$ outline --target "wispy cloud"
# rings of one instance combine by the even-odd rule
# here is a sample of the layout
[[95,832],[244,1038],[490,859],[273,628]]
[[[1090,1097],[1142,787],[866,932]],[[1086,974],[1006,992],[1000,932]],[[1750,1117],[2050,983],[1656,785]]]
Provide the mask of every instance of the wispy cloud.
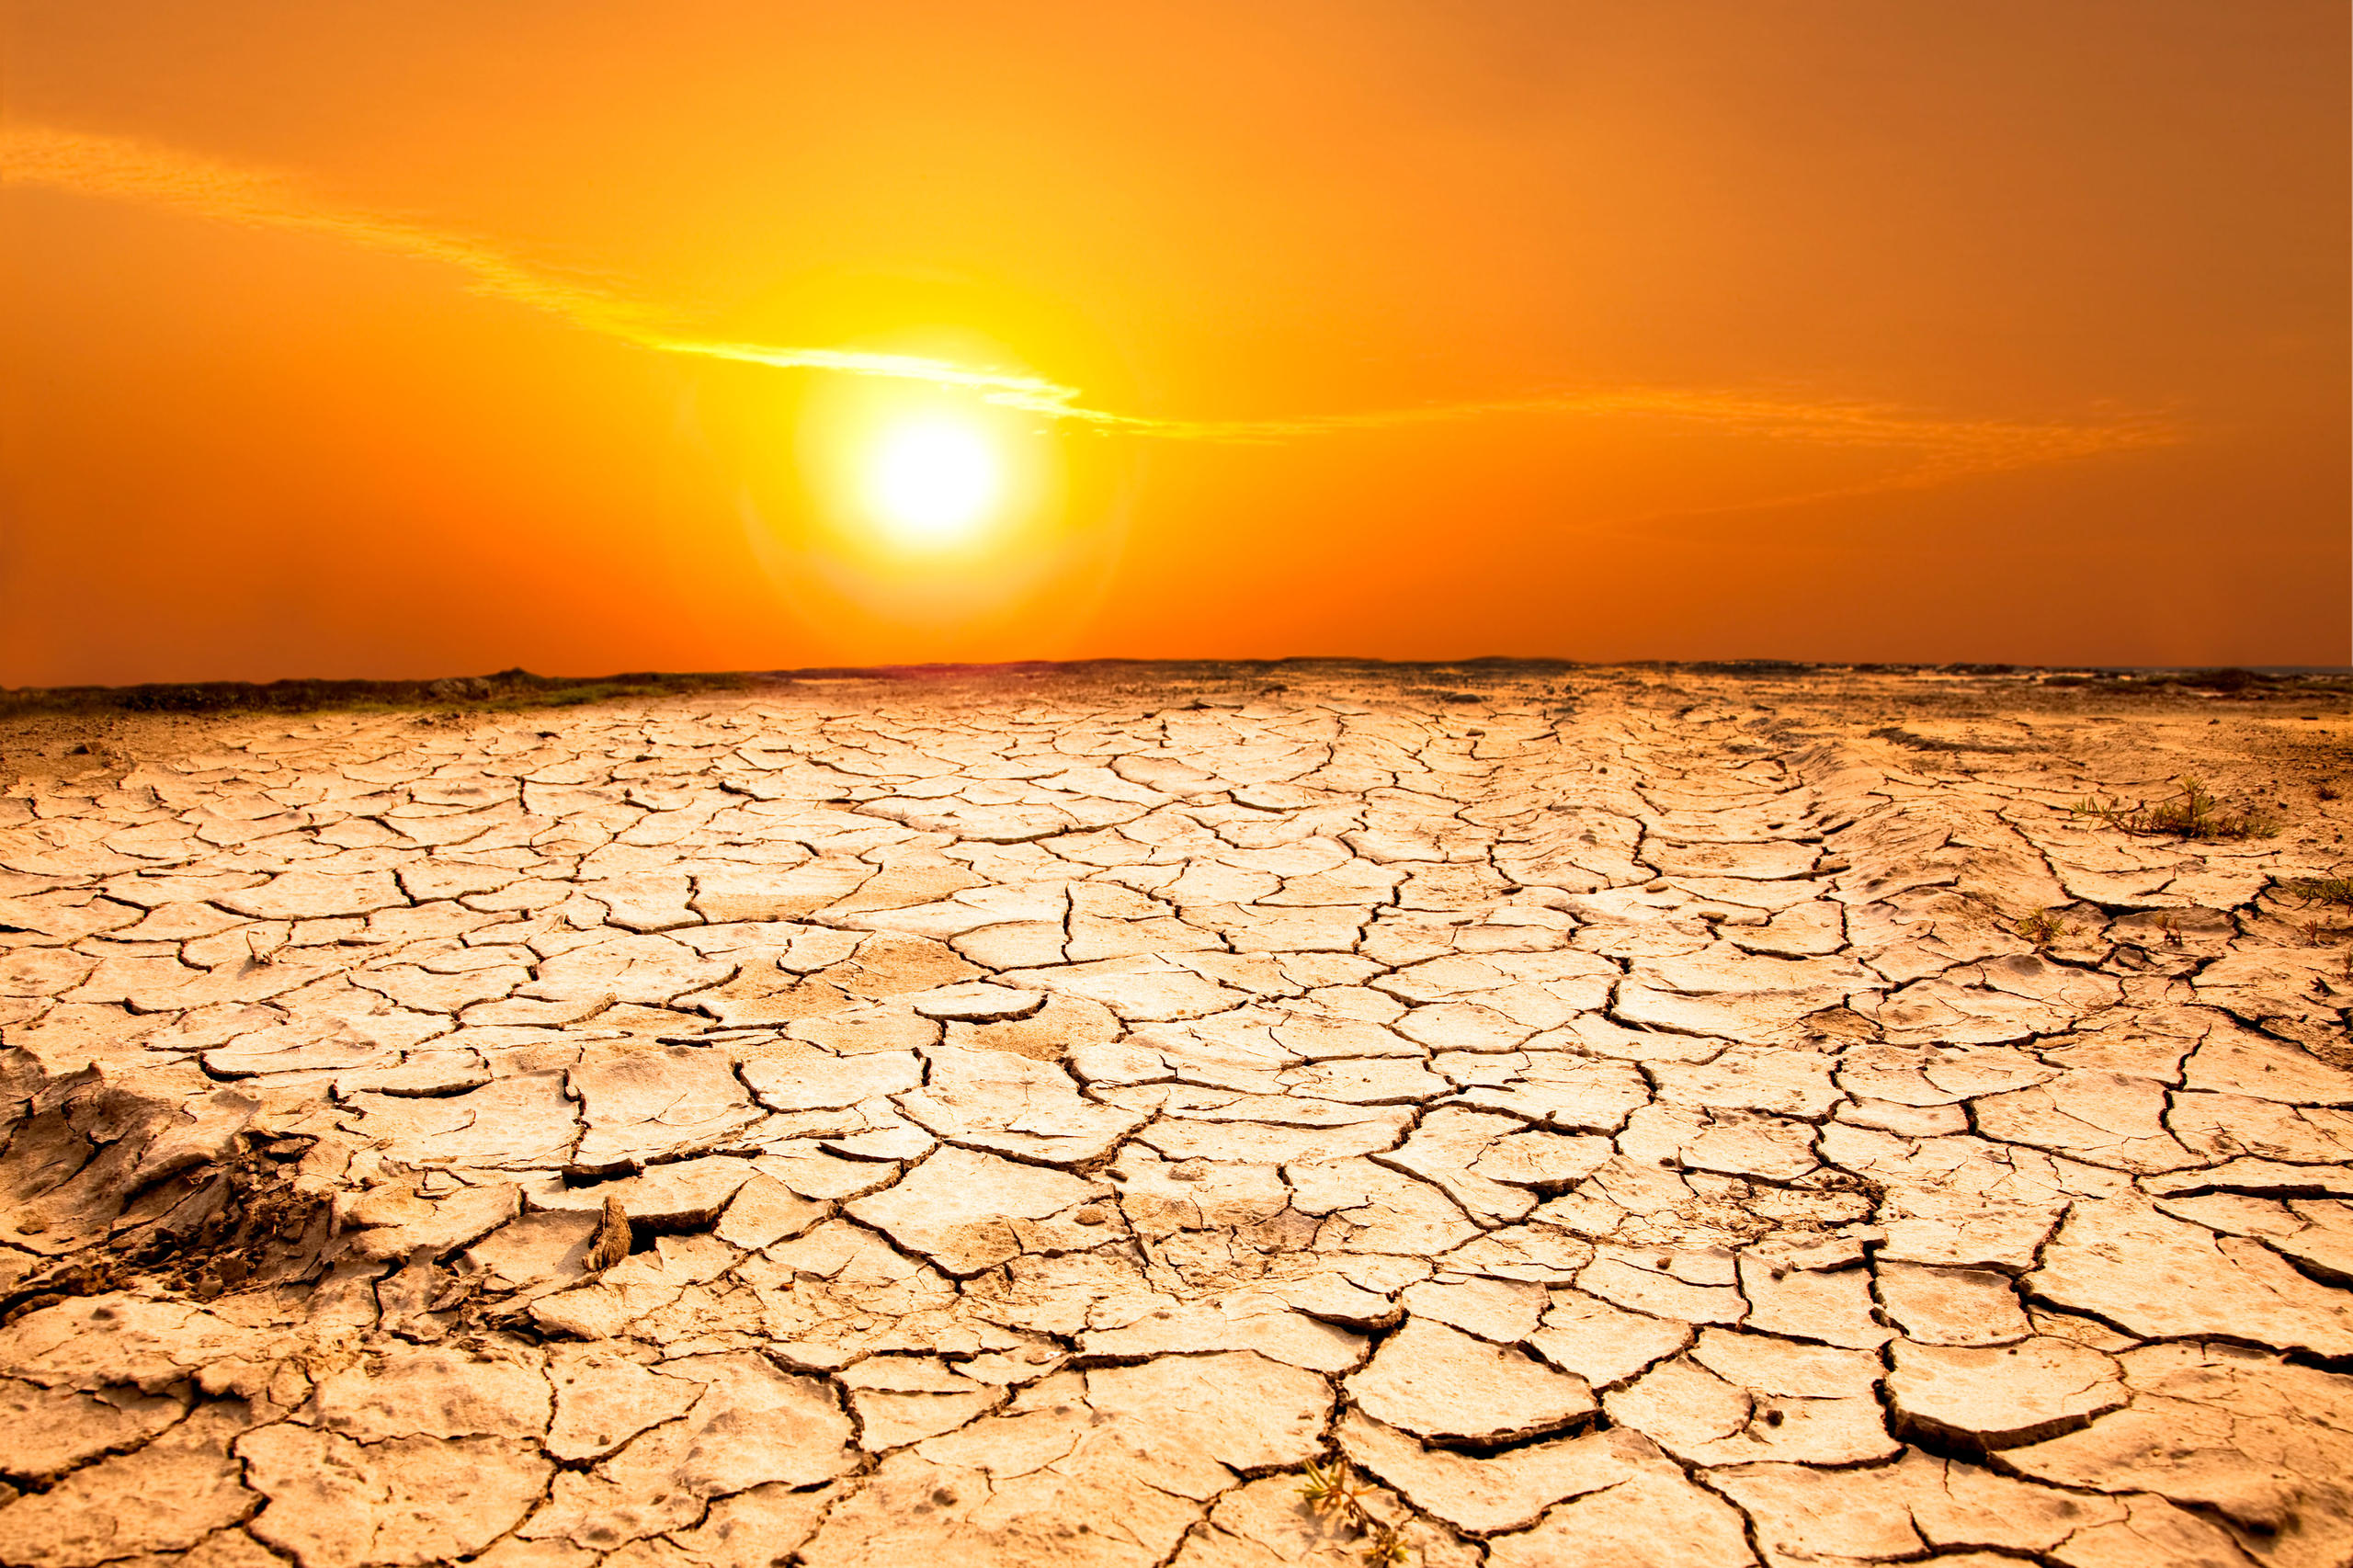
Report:
[[1911,455],[1902,472],[1861,487],[1873,490],[1938,483],[1962,476],[2164,445],[2180,438],[2170,422],[2147,415],[2071,421],[1950,418],[1885,404],[1727,391],[1665,388],[1578,390],[1370,411],[1267,419],[1189,419],[1131,414],[1088,406],[1081,390],[1029,374],[921,357],[724,340],[699,335],[674,312],[629,296],[610,281],[522,259],[494,244],[391,215],[318,203],[290,176],[240,168],[132,139],[21,125],[0,131],[0,184],[38,187],[149,205],[242,226],[306,233],[453,268],[478,292],[561,318],[576,327],[651,351],[794,369],[902,380],[967,389],[984,401],[1065,423],[1157,438],[1255,443],[1502,417],[1646,417],[1686,422],[1754,437]]

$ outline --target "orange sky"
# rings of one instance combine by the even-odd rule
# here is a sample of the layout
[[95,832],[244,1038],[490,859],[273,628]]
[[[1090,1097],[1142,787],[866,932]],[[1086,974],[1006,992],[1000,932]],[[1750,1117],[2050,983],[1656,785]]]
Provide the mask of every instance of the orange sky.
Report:
[[[1714,657],[2201,664],[2343,664],[2353,632],[2348,481],[2348,23],[2342,0],[1410,0],[855,5],[7,0],[0,119],[0,684],[667,668],[1086,656]],[[1013,479],[999,508],[952,548],[904,549],[875,534],[857,486],[874,432],[936,413],[984,432]]]

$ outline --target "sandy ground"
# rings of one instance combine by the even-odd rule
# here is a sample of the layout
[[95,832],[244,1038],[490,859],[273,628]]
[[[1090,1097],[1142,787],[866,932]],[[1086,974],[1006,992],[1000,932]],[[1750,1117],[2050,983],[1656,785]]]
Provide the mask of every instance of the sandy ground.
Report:
[[[2199,694],[1942,672],[1131,666],[813,680],[620,706],[262,719],[61,715],[0,723],[0,1560],[10,1563],[820,1565],[1736,1564],[2345,1565],[2353,1537],[2353,931],[2281,883],[2352,869],[2353,726],[2341,693]],[[2190,775],[2278,833],[2208,842],[2127,830],[2070,810],[2086,797],[2156,801]]]

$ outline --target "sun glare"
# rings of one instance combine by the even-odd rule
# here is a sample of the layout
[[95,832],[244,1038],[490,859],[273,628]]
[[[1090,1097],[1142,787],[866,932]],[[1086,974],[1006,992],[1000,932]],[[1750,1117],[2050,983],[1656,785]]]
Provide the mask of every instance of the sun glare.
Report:
[[935,417],[898,424],[883,432],[867,455],[866,489],[872,510],[895,537],[911,545],[941,545],[962,539],[985,519],[1002,498],[1005,478],[997,451],[984,434],[969,425],[947,418]]

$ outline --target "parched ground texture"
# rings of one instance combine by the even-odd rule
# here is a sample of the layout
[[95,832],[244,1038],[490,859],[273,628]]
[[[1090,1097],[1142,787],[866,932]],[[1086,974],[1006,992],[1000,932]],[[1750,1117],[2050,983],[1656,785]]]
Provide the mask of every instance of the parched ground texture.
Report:
[[[0,808],[0,1561],[39,1568],[139,1563],[668,1568],[1413,1563],[1693,1568],[1902,1562],[2339,1568],[2353,1557],[2353,933],[2279,883],[2339,871],[2353,765],[2344,701],[2144,700],[1947,674],[1300,667],[845,678],[525,714],[204,721],[159,754],[14,785]],[[2278,836],[2208,843],[2130,832],[2068,810],[2089,793],[2159,798],[2186,772],[2283,820]],[[1312,1464],[1358,1499],[1316,1511],[1302,1494]]]

